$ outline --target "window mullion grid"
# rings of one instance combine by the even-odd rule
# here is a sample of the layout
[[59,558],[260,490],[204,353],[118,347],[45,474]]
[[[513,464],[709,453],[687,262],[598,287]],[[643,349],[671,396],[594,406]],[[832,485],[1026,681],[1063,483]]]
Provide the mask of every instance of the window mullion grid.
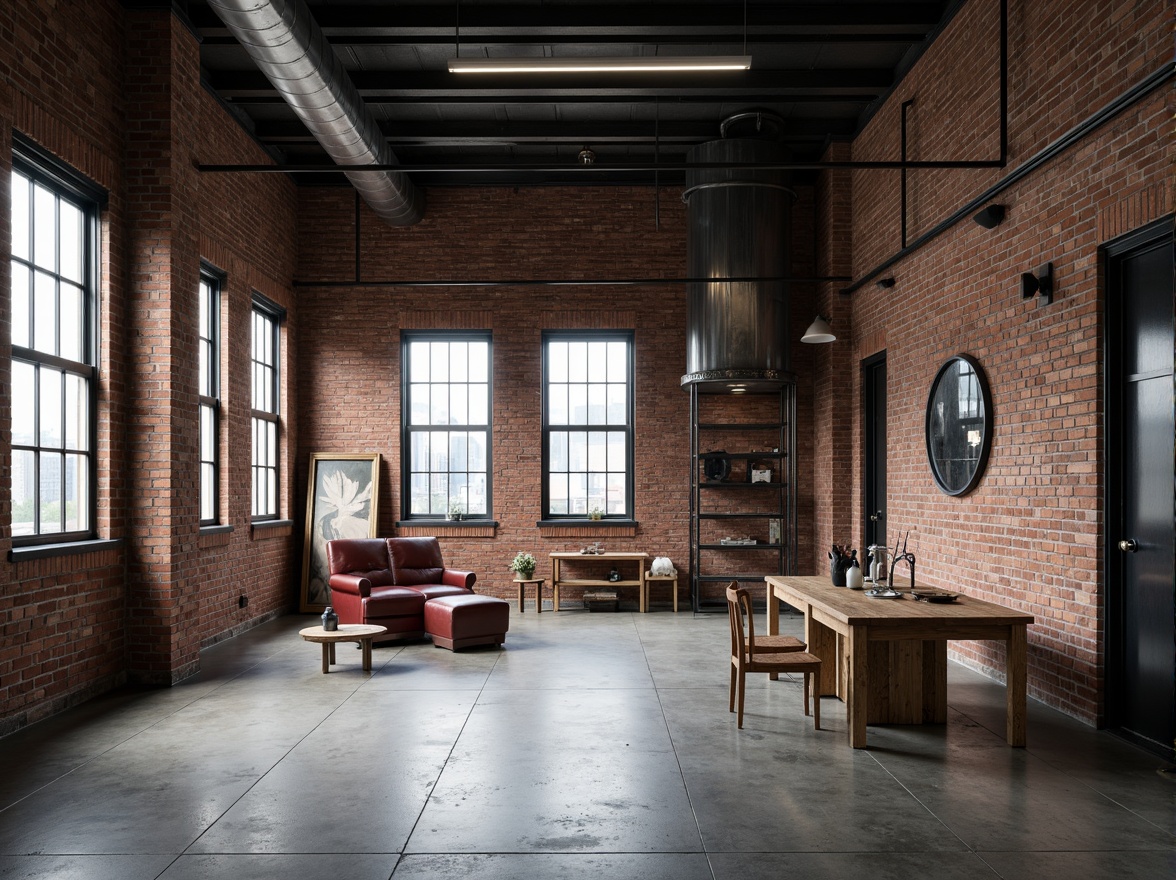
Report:
[[[444,516],[452,503],[458,500],[467,506],[464,514],[478,518],[489,516],[492,503],[492,447],[490,423],[470,424],[469,396],[465,400],[465,416],[461,423],[453,423],[453,388],[462,385],[468,390],[483,386],[487,416],[492,412],[492,390],[490,334],[485,332],[420,331],[407,333],[402,338],[402,437],[406,453],[403,457],[403,478],[408,490],[404,493],[403,512],[405,518],[434,518]],[[454,372],[460,362],[455,351],[470,352],[467,343],[485,343],[485,350],[479,354],[487,359],[477,372],[485,371],[486,379],[474,379],[470,362],[466,360],[464,373],[459,376]],[[468,442],[471,434],[480,434],[483,445],[484,467],[471,471]],[[428,385],[428,407],[421,421],[413,421],[413,388]],[[456,435],[464,435],[467,441],[465,462],[458,466],[448,459]],[[485,483],[485,497],[477,500],[478,511],[473,513],[469,491],[473,474]],[[427,462],[416,460],[414,439],[421,434],[429,437]],[[444,417],[434,423],[434,400],[446,401]],[[441,500],[433,487],[443,479],[445,483],[444,509],[436,510]],[[434,441],[442,436],[445,444],[443,467],[434,461],[440,452]],[[414,477],[425,482],[423,500],[416,495]],[[463,498],[454,487],[454,477],[463,481],[467,489]],[[413,375],[414,358],[420,358],[422,373]],[[435,365],[434,357],[442,358]]]
[[[198,394],[198,408],[200,443],[200,480],[199,507],[201,525],[215,525],[221,520],[220,461],[220,322],[221,316],[220,279],[209,272],[202,270],[199,283],[201,302],[198,335],[202,355]],[[205,409],[210,412],[210,437],[205,438]],[[209,494],[210,509],[205,516],[205,494]],[[212,459],[204,458],[206,444]],[[205,478],[205,465],[209,465],[207,484]]]
[[[91,195],[75,192],[26,156],[15,156],[12,177],[27,186],[28,200],[23,222],[27,257],[10,253],[10,273],[18,266],[27,279],[22,310],[28,323],[19,330],[22,339],[27,335],[28,346],[13,345],[10,351],[12,362],[24,362],[33,368],[32,408],[33,422],[30,444],[12,443],[12,453],[28,453],[32,474],[23,474],[31,495],[31,533],[13,536],[15,544],[55,542],[93,534],[97,503],[94,487],[94,462],[97,443],[96,392],[96,340],[98,272],[97,204]],[[65,201],[78,210],[81,221],[78,260],[79,279],[62,278],[62,205]],[[58,383],[57,435],[57,445],[43,446],[44,406],[41,391],[43,369],[56,374]],[[38,261],[37,188],[49,194],[52,217],[47,233],[51,238],[51,254],[42,266]],[[38,329],[38,275],[52,282],[52,316],[51,339],[38,349],[38,338],[45,336]],[[82,361],[62,356],[64,324],[62,286],[67,283],[79,292],[70,326],[79,337],[71,347]],[[56,498],[59,507],[53,531],[46,532],[43,485],[46,479],[46,463],[51,457],[58,469],[58,490]],[[81,377],[86,417],[78,421],[73,444],[67,429],[71,403],[67,392],[69,375]],[[69,530],[70,472],[68,464],[73,459],[73,496],[77,518],[74,529]],[[76,417],[78,400],[72,401]]]

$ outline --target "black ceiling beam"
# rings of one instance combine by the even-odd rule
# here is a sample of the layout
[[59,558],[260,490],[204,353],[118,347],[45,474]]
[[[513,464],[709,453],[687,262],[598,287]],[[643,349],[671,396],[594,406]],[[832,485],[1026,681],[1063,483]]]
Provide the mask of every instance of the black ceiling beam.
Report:
[[[560,74],[557,87],[551,87],[551,77],[538,82],[532,78],[510,74],[465,76],[444,72],[394,71],[353,71],[348,75],[364,100],[417,98],[436,102],[509,103],[522,99],[567,101],[582,98],[597,101],[643,97],[706,99],[717,101],[766,99],[782,102],[794,100],[793,92],[827,98],[849,93],[866,93],[870,101],[892,85],[893,73],[886,69],[810,69],[733,71],[725,74],[659,74],[648,73]],[[212,72],[206,74],[211,87],[226,99],[280,97],[266,77],[258,71]]]
[[[865,106],[879,98],[878,93],[855,93],[832,95],[799,93],[773,99],[758,93],[748,94],[736,90],[719,97],[712,96],[678,95],[669,96],[649,95],[602,96],[595,94],[551,97],[514,95],[505,99],[491,95],[472,96],[461,94],[416,96],[397,96],[367,97],[364,102],[370,107],[430,105],[435,104],[457,105],[466,104],[478,105],[495,104],[520,105],[547,104],[601,105],[659,103],[664,107],[676,104],[714,104],[726,107],[748,104],[769,109],[776,104],[815,103],[826,105]],[[217,96],[231,105],[246,106],[288,106],[285,100],[275,93],[259,95]]]
[[950,159],[944,160],[865,160],[751,162],[739,163],[705,162],[658,165],[654,163],[625,161],[610,165],[603,164],[579,165],[572,170],[561,164],[548,162],[475,165],[468,163],[390,164],[369,164],[361,166],[342,166],[335,164],[291,165],[197,163],[195,167],[201,173],[256,174],[336,174],[344,170],[385,171],[411,173],[510,173],[524,171],[539,173],[560,173],[573,170],[580,176],[589,176],[601,173],[629,172],[634,173],[676,171],[683,172],[703,170],[761,170],[806,171],[865,169],[880,170],[921,169],[964,169],[1001,168],[1003,163],[999,159],[981,160]]
[[[569,46],[603,44],[608,45],[696,45],[703,43],[713,46],[727,44],[742,54],[743,38],[741,33],[699,35],[690,34],[661,33],[656,36],[590,33],[576,35],[542,35],[506,34],[492,38],[467,38],[463,31],[460,47],[463,57],[468,53],[478,58],[478,50],[487,46],[518,46],[551,45]],[[801,44],[909,44],[922,42],[927,34],[920,32],[806,33],[748,32],[746,45],[750,51],[757,46]],[[381,46],[388,47],[455,45],[454,34],[422,35],[356,34],[328,34],[328,41],[336,48]],[[237,45],[237,41],[233,36],[201,34],[201,43],[207,46]]]
[[[500,141],[521,144],[573,144],[587,142],[595,144],[647,144],[659,141],[664,144],[685,143],[691,144],[719,137],[717,122],[685,122],[660,120],[655,133],[653,122],[537,122],[531,121],[515,123],[484,122],[386,121],[381,122],[381,130],[392,145],[464,145]],[[822,138],[828,133],[852,135],[855,121],[823,118],[786,119],[780,136],[784,140]],[[267,143],[282,144],[318,143],[302,123],[297,121],[257,122],[254,133],[257,138]]]
[[[655,40],[662,34],[691,35],[707,40],[719,33],[743,35],[743,4],[688,3],[651,6],[632,4],[593,4],[569,5],[467,5],[460,8],[460,36],[476,41],[503,36],[513,39],[543,37],[543,42],[573,42],[605,35],[645,36]],[[747,6],[747,35],[763,35],[770,39],[772,30],[795,33],[808,29],[828,34],[865,34],[883,38],[889,33],[927,33],[942,17],[942,2],[910,3],[771,4]],[[456,5],[410,5],[398,4],[313,5],[311,13],[328,38],[385,36],[397,40],[412,37],[454,38],[458,25]],[[213,38],[229,36],[227,28],[205,4],[191,2],[188,16],[202,36]]]

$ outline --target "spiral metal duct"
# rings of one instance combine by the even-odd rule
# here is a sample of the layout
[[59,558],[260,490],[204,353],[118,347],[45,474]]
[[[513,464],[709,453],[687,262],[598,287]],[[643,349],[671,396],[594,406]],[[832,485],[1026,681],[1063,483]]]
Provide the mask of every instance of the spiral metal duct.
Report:
[[[209,0],[209,4],[258,66],[336,163],[342,166],[373,164],[388,165],[397,162],[372,113],[366,106],[303,0]],[[343,171],[373,210],[388,224],[400,226],[416,224],[424,215],[424,195],[403,172],[357,171]]]

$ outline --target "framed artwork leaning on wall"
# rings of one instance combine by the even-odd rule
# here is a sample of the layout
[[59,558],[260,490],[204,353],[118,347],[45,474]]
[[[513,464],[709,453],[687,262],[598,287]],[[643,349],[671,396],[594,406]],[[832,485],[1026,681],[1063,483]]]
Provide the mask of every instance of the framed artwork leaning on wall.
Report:
[[326,551],[326,542],[339,538],[359,538],[376,537],[380,454],[311,453],[309,473],[300,608],[302,612],[320,611],[330,604],[329,573]]

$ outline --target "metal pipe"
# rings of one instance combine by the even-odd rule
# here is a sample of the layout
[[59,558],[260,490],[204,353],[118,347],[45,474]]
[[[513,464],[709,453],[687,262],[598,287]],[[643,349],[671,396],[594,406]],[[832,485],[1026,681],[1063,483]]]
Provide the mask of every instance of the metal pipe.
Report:
[[1000,85],[999,89],[1000,111],[1000,158],[1002,166],[1007,165],[1008,149],[1008,0],[1001,0],[1000,7]]
[[1055,140],[1019,166],[906,247],[866,273],[847,287],[840,290],[840,294],[851,294],[867,284],[907,256],[915,252],[960,221],[969,217],[991,200],[1070,148],[1083,140],[1104,124],[1176,75],[1176,65],[1167,63]]
[[685,285],[695,283],[783,282],[806,283],[841,282],[852,280],[852,276],[808,276],[766,275],[737,277],[631,278],[623,279],[466,279],[430,280],[392,279],[357,282],[351,281],[294,281],[292,286],[300,288],[372,288],[393,287],[426,288],[449,287],[488,287],[633,286]]
[[[398,165],[372,164],[364,166],[364,171],[385,171],[396,170],[406,173],[512,173],[521,171],[543,173],[571,172],[579,174],[633,172],[712,170],[806,171],[863,169],[868,170],[931,169],[973,169],[1003,167],[1000,160],[930,160],[906,162],[899,160],[858,161],[837,161],[752,163],[676,163],[672,164],[638,163],[579,165],[540,163],[453,165]],[[205,173],[236,173],[333,174],[342,171],[338,167],[319,165],[285,165],[197,163],[196,170]]]
[[908,110],[914,104],[913,99],[902,102],[901,109],[901,158],[904,164],[901,173],[901,245],[904,249],[907,245],[907,187],[908,181],[907,176],[908,170],[905,166],[908,158]]
[[390,225],[410,225],[419,221],[425,212],[423,195],[404,174],[370,110],[366,106],[339,59],[312,16],[304,0],[209,0],[209,7],[218,15],[260,69],[336,163],[341,166],[363,166],[363,170],[332,169],[343,172],[377,214]]

